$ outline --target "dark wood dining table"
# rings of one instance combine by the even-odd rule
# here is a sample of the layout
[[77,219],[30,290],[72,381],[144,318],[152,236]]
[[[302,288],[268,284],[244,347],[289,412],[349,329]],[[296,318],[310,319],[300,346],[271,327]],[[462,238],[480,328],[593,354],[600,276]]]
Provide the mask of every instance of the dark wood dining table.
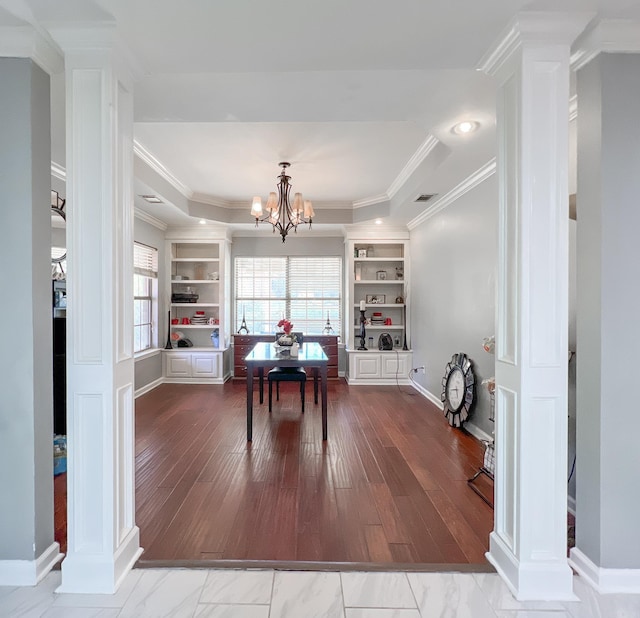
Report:
[[284,354],[271,342],[259,342],[244,359],[247,369],[247,441],[252,441],[253,399],[254,369],[258,368],[258,376],[260,383],[260,404],[263,400],[262,392],[264,377],[264,368],[269,367],[311,367],[320,379],[322,418],[322,430],[323,440],[327,440],[327,374],[328,358],[320,344],[316,342],[306,342],[301,345],[297,357],[291,357],[287,349]]

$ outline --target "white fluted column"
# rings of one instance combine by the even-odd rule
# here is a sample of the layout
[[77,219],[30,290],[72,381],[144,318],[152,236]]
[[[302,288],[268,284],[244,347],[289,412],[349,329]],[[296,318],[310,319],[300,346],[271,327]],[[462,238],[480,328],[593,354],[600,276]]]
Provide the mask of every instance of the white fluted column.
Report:
[[67,174],[68,326],[67,398],[68,406],[68,554],[62,566],[62,592],[113,593],[140,554],[139,531],[135,524],[134,483],[134,371],[133,348],[133,182],[133,80],[113,30],[105,28],[51,31],[65,53],[66,87]]
[[518,599],[572,599],[572,574],[567,561],[567,372],[568,288],[568,158],[569,56],[571,43],[587,24],[587,18],[573,15],[532,13],[520,15],[494,50],[486,56],[482,69],[499,78],[498,125],[499,146],[497,164],[500,185],[498,290],[496,328],[496,433],[495,523],[487,556]]

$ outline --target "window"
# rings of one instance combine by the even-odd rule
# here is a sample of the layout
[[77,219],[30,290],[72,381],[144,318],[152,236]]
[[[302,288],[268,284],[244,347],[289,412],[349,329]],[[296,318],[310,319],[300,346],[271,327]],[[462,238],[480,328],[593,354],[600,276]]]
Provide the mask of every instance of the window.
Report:
[[235,317],[238,328],[244,318],[250,333],[255,334],[270,334],[277,330],[277,323],[283,316],[289,318],[294,325],[294,330],[310,334],[322,334],[328,315],[335,334],[341,334],[342,278],[342,257],[295,257],[235,257]]
[[139,352],[155,346],[155,332],[154,325],[157,321],[157,278],[158,262],[157,249],[138,243],[134,243],[134,352]]

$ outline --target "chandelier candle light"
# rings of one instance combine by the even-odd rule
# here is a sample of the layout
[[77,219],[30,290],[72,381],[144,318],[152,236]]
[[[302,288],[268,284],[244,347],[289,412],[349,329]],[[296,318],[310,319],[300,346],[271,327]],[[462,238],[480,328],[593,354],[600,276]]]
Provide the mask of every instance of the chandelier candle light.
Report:
[[278,193],[270,192],[265,208],[267,214],[263,216],[262,199],[258,196],[253,198],[251,214],[255,219],[257,228],[259,222],[264,221],[271,223],[273,227],[273,232],[279,231],[284,244],[287,235],[292,228],[297,233],[297,225],[308,223],[311,230],[312,219],[315,215],[311,201],[303,200],[301,193],[295,193],[293,204],[290,204],[289,197],[291,186],[290,182],[291,177],[286,174],[286,170],[291,164],[287,162],[280,162],[279,165],[282,169],[277,187]]

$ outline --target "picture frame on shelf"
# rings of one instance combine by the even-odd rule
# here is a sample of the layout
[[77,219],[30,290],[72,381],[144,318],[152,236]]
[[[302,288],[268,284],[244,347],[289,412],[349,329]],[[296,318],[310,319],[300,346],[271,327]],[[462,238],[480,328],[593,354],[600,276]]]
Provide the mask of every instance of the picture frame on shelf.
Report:
[[366,297],[366,304],[385,304],[386,296],[383,294],[367,294]]
[[382,270],[378,270],[380,271],[376,271],[376,279],[379,280],[385,280],[387,279],[387,275],[386,271]]
[[367,256],[367,249],[358,249],[358,258],[366,258]]

